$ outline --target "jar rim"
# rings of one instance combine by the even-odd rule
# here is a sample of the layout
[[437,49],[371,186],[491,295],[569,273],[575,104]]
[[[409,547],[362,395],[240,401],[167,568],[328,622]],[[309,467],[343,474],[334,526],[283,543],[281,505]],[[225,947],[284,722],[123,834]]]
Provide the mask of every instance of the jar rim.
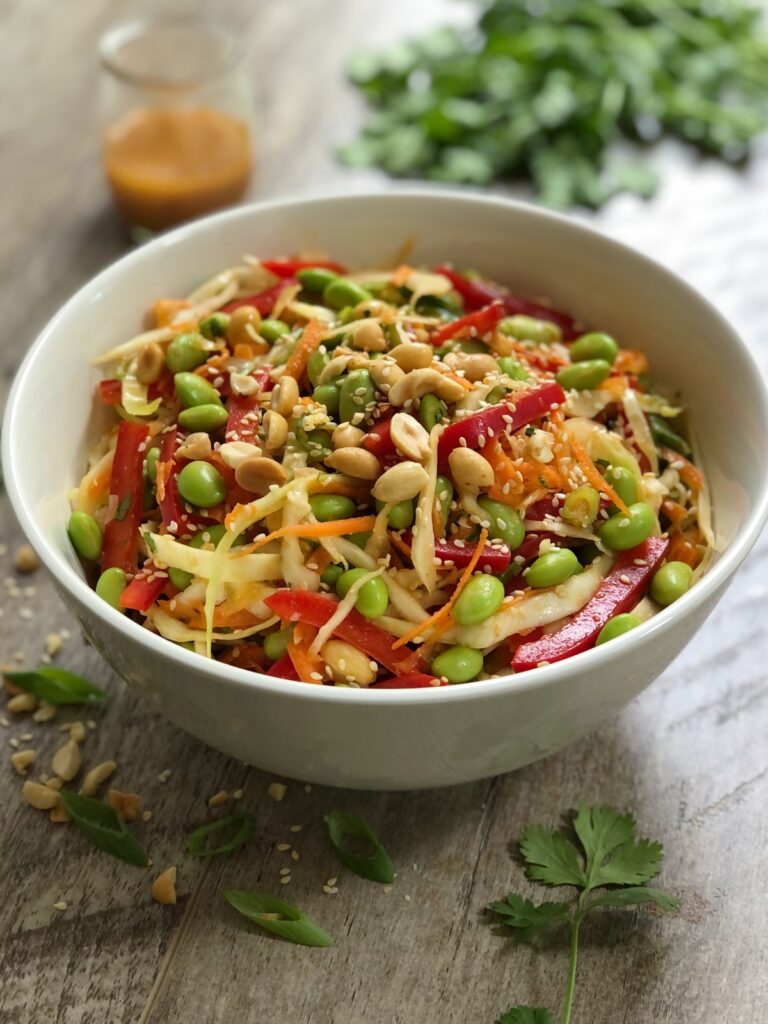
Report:
[[[117,79],[135,86],[173,92],[202,87],[232,72],[242,60],[244,51],[240,42],[234,34],[207,20],[181,16],[139,19],[121,23],[109,29],[101,38],[99,44],[99,54],[102,66]],[[207,37],[218,45],[219,52],[208,55],[206,64],[199,74],[185,74],[175,75],[155,69],[148,71],[132,68],[125,54],[126,47],[145,38],[161,35],[164,31],[197,33],[201,40]]]

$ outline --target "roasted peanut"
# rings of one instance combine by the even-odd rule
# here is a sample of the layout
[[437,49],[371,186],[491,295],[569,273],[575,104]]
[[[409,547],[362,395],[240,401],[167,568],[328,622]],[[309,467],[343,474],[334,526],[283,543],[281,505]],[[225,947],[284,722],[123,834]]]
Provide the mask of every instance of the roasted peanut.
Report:
[[156,382],[162,374],[166,365],[164,352],[157,343],[153,342],[143,347],[138,357],[136,369],[136,377],[142,383],[147,385]]
[[343,683],[353,682],[360,686],[368,686],[375,680],[377,672],[366,655],[350,644],[340,640],[328,640],[321,649],[321,656],[330,669],[336,682]]
[[164,905],[172,905],[176,903],[176,890],[175,886],[177,874],[177,870],[176,866],[171,866],[164,870],[153,882],[151,888],[151,894],[153,899],[157,902]]
[[280,486],[288,480],[288,474],[281,464],[270,458],[259,456],[252,456],[242,462],[235,470],[235,477],[238,484],[246,490],[259,496],[265,495],[273,484]]
[[251,344],[255,341],[259,341],[258,333],[261,323],[261,315],[256,307],[247,305],[240,307],[231,314],[226,331],[227,342],[233,347],[238,344]]
[[79,770],[81,762],[81,754],[79,744],[71,738],[54,752],[51,764],[53,772],[60,778],[66,781],[72,780]]
[[332,435],[332,444],[335,449],[340,449],[359,446],[366,434],[360,429],[349,424],[344,424],[335,428]]
[[492,468],[485,458],[477,452],[468,448],[460,447],[453,450],[449,456],[449,464],[453,480],[460,492],[476,495],[492,486],[495,478]]
[[293,377],[284,374],[279,380],[272,391],[270,401],[271,409],[285,417],[290,416],[299,399],[299,390],[297,382]]
[[433,393],[448,402],[456,402],[464,395],[465,389],[458,383],[434,368],[424,368],[411,371],[393,385],[388,395],[388,399],[392,405],[401,406],[410,400],[421,397],[426,394]]
[[105,761],[98,764],[88,771],[84,778],[79,792],[84,795],[91,796],[95,794],[99,786],[111,776],[115,770],[117,766],[114,761]]
[[381,474],[381,465],[375,455],[363,448],[353,447],[343,447],[335,450],[324,460],[326,465],[338,471],[361,480],[375,480]]
[[56,790],[38,782],[30,780],[24,782],[22,789],[22,796],[25,802],[37,809],[42,810],[50,810],[58,805],[60,801],[59,793]]
[[384,472],[379,478],[373,488],[374,497],[385,503],[392,503],[406,500],[416,497],[428,482],[429,478],[425,469],[417,463],[412,461],[406,461],[393,466]]
[[386,350],[387,346],[383,331],[380,325],[376,320],[370,319],[358,325],[354,330],[352,336],[353,343],[356,347],[366,351],[381,352]]
[[495,358],[489,354],[475,353],[471,354],[461,353],[451,353],[443,360],[444,364],[455,370],[461,370],[468,381],[473,382],[482,381],[490,374],[499,374],[499,367]]
[[399,452],[408,458],[421,463],[429,455],[429,435],[420,422],[407,413],[399,412],[394,415],[391,422],[391,437]]
[[243,396],[253,395],[259,391],[259,383],[252,375],[232,371],[230,374],[230,384],[233,394]]
[[237,441],[223,443],[218,450],[221,457],[225,464],[231,469],[236,470],[243,462],[252,457],[259,457],[262,453],[261,448],[254,444],[247,442]]
[[273,410],[268,410],[264,416],[263,423],[265,451],[273,452],[281,448],[285,444],[288,432],[288,423],[284,416]]
[[177,450],[177,455],[192,460],[205,460],[210,454],[212,449],[210,437],[207,433],[201,431],[189,434]]
[[371,377],[376,385],[384,394],[388,394],[389,390],[400,380],[404,377],[403,371],[394,363],[387,360],[377,360],[368,364],[368,369]]
[[401,369],[407,373],[413,370],[431,367],[434,357],[434,351],[433,346],[419,342],[409,342],[397,346],[389,353]]

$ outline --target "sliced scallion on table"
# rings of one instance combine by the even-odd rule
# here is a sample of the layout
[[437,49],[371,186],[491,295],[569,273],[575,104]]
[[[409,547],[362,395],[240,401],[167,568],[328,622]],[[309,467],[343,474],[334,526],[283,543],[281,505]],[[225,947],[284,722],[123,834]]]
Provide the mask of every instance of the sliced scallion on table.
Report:
[[206,857],[215,856],[231,852],[247,842],[253,832],[254,820],[252,816],[243,812],[237,812],[200,827],[190,836],[187,849],[190,856],[197,857]]
[[223,894],[228,903],[240,913],[263,929],[294,943],[307,946],[326,947],[333,944],[331,937],[321,928],[307,917],[296,907],[268,894],[255,891],[233,890],[225,890]]
[[34,670],[5,672],[5,677],[15,685],[32,694],[40,700],[55,705],[91,703],[103,700],[107,696],[99,687],[82,677],[55,666],[43,666]]
[[112,809],[99,800],[61,789],[60,794],[61,800],[73,823],[89,842],[102,851],[136,866],[145,867],[148,863],[148,857],[127,825]]
[[[394,869],[389,856],[371,827],[363,819],[339,810],[333,810],[325,818],[328,828],[330,839],[341,861],[357,875],[373,881],[388,884],[394,881]],[[359,852],[350,846],[349,839],[359,841],[367,847],[368,852]]]

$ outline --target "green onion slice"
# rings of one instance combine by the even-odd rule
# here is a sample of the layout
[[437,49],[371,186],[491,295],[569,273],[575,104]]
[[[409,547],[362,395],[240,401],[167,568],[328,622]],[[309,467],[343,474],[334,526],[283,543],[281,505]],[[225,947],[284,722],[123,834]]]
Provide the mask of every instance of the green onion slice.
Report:
[[[252,816],[244,812],[236,812],[230,815],[200,827],[190,836],[187,849],[190,856],[197,857],[205,857],[214,856],[231,852],[247,842],[253,832],[254,820]],[[208,846],[208,836],[219,838],[219,833],[230,834],[230,839],[223,838],[219,845]]]
[[307,917],[296,907],[266,893],[240,890],[225,890],[223,894],[229,904],[258,926],[291,942],[305,946],[324,947],[332,945],[333,941],[327,933]]
[[101,801],[65,790],[60,790],[61,800],[76,827],[98,849],[115,857],[137,866],[147,866],[148,861],[147,855],[127,825],[113,810]]
[[[341,861],[356,874],[367,879],[383,883],[392,883],[394,879],[394,871],[392,863],[383,846],[369,825],[363,820],[355,816],[339,810],[333,810],[324,818],[328,826],[330,839]],[[367,854],[356,852],[345,843],[346,837],[353,837],[366,843],[373,851]]]
[[5,677],[14,684],[31,693],[40,700],[55,705],[88,703],[104,699],[106,695],[101,689],[89,681],[75,674],[54,666],[43,666],[34,670],[5,672]]

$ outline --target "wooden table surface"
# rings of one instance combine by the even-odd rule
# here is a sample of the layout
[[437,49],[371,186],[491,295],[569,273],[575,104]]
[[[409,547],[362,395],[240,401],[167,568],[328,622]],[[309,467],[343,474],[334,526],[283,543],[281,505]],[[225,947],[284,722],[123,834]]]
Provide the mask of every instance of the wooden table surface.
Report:
[[[42,572],[19,578],[12,563],[23,536],[3,497],[1,661],[35,665],[48,633],[70,630],[56,662],[95,679],[111,694],[83,747],[87,765],[112,757],[118,764],[114,785],[140,793],[153,818],[137,827],[155,869],[134,869],[93,850],[74,831],[21,803],[21,780],[9,764],[14,740],[38,750],[36,773],[45,772],[70,712],[45,725],[11,714],[2,724],[0,960],[0,1021],[4,1024],[163,1024],[227,1022],[346,1024],[492,1023],[512,1002],[559,1006],[568,951],[557,942],[543,952],[513,948],[489,926],[483,907],[513,887],[526,889],[509,847],[528,821],[553,824],[581,798],[635,810],[643,833],[663,840],[667,853],[661,883],[683,899],[682,913],[667,918],[621,912],[586,927],[574,1021],[755,1024],[766,1019],[768,947],[766,865],[768,826],[767,541],[760,542],[698,637],[669,670],[615,721],[555,757],[504,777],[443,791],[373,794],[311,789],[290,781],[282,803],[268,798],[268,776],[228,759],[178,731],[126,688],[79,638],[75,625]],[[97,0],[77,5],[5,0],[0,105],[0,283],[2,387],[5,391],[29,342],[62,301],[127,246],[111,212],[96,157],[95,42],[107,24],[142,7]],[[329,147],[354,131],[360,105],[340,74],[343,57],[363,41],[377,43],[455,12],[453,3],[358,0],[275,0],[242,21],[254,84],[263,98],[262,161],[254,197],[379,184],[377,175],[350,174],[334,164]],[[659,155],[670,167],[664,192],[648,206],[621,199],[598,218],[599,225],[667,262],[715,299],[767,363],[765,274],[768,257],[768,153],[740,175],[706,162],[696,167],[672,147]],[[225,886],[278,890],[323,924],[337,941],[330,950],[310,950],[275,941],[242,921],[221,899]],[[391,892],[340,871],[326,844],[321,815],[334,804],[364,815],[385,839],[400,872]],[[201,865],[183,853],[189,831],[212,816],[205,802],[216,790],[237,790],[258,821],[253,843],[232,856]],[[161,865],[178,865],[178,905],[161,907],[150,899],[150,881]],[[300,852],[298,863],[275,847],[285,841]],[[281,891],[279,871],[293,865],[292,881]],[[339,875],[337,894],[321,888],[330,875]]]

